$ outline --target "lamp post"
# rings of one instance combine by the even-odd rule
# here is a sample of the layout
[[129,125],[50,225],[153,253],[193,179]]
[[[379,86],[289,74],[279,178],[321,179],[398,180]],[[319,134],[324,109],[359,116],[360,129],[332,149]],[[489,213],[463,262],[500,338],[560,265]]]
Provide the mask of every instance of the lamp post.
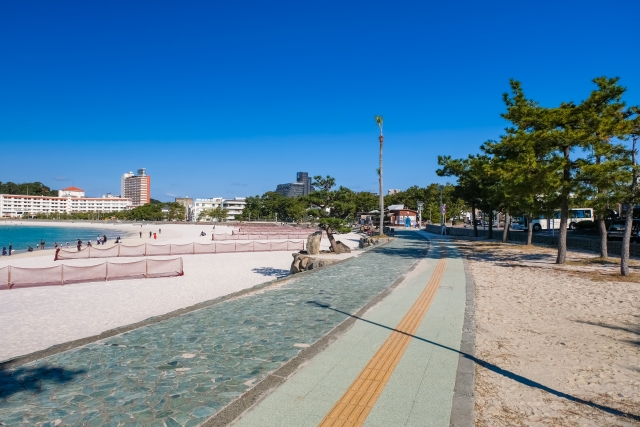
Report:
[[444,185],[439,185],[440,195],[440,199],[441,215],[441,225],[445,224],[444,223],[444,211],[443,202],[442,197],[443,199],[442,193]]
[[419,217],[418,228],[421,228],[422,224],[421,223],[421,219],[422,211],[424,203],[423,201],[417,201],[418,213]]

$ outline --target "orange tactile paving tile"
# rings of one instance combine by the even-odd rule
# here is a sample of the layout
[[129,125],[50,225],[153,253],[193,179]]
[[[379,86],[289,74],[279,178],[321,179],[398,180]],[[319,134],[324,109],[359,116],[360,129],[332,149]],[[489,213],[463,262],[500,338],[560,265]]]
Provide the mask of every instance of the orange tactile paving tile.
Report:
[[318,426],[321,427],[359,427],[363,425],[365,420],[379,397],[409,344],[412,337],[427,311],[438,289],[445,267],[444,251],[429,281],[419,297],[405,316],[372,358],[346,392]]

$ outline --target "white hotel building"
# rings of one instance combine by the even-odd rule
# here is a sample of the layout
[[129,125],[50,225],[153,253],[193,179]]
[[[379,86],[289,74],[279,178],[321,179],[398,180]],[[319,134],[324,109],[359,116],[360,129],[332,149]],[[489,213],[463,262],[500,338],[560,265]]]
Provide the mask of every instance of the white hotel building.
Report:
[[44,214],[90,212],[99,212],[103,213],[127,210],[132,208],[132,200],[127,198],[104,197],[100,198],[90,198],[84,197],[84,191],[75,187],[70,187],[59,191],[60,197],[23,195],[0,194],[0,217],[21,217],[25,214],[32,215],[46,213]]
[[204,210],[214,209],[220,206],[227,211],[227,219],[232,220],[241,214],[246,204],[246,201],[244,197],[236,197],[232,199],[217,198],[195,199],[193,209],[193,217],[195,221],[205,220],[204,216],[201,219],[201,212]]

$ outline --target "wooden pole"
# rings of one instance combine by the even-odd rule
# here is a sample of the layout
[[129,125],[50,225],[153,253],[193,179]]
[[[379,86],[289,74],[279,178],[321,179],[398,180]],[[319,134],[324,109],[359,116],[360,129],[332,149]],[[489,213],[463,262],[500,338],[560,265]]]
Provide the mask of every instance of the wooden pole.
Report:
[[7,282],[9,290],[11,289],[11,266],[8,266],[8,282]]
[[148,260],[145,260],[145,277],[148,278]]
[[61,285],[64,285],[64,265],[61,265]]
[[108,281],[108,262],[105,262],[106,271],[105,274],[105,281]]

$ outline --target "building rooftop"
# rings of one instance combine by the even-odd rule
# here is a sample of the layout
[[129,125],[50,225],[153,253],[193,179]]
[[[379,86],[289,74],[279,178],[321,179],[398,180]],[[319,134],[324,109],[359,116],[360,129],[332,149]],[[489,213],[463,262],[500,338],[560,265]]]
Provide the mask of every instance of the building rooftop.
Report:
[[74,186],[73,186],[62,189],[61,191],[69,191],[80,192],[85,191],[81,189]]

